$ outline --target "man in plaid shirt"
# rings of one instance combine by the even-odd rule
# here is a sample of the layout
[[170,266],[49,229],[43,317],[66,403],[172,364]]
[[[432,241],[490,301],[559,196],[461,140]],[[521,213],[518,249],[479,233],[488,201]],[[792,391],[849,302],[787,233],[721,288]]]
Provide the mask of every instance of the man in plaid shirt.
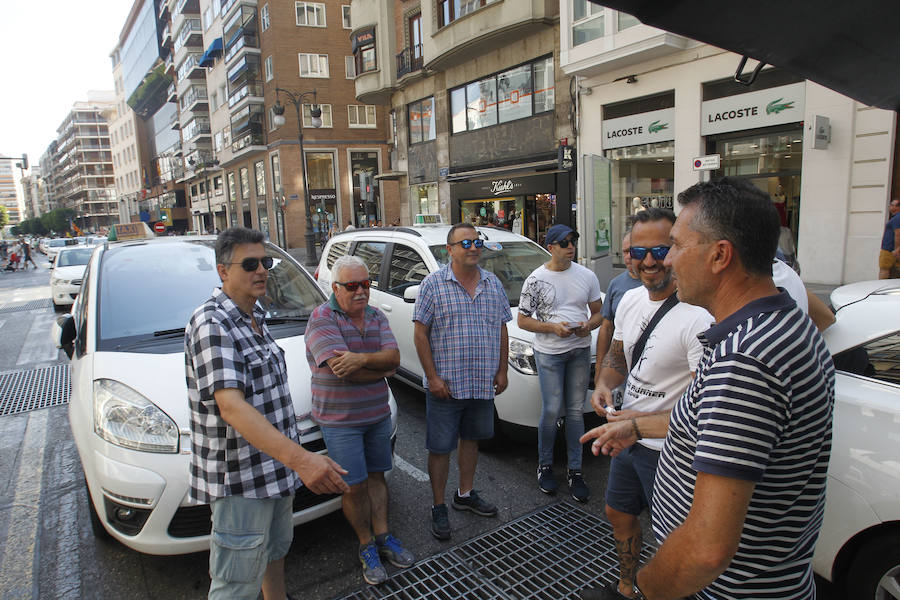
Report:
[[448,234],[447,245],[450,263],[423,279],[414,309],[414,342],[423,368],[426,391],[426,446],[429,452],[428,467],[433,496],[431,532],[437,539],[446,540],[451,537],[447,508],[444,498],[449,469],[449,453],[458,445],[459,489],[454,494],[452,506],[457,510],[467,510],[482,516],[496,516],[498,508],[481,497],[473,488],[478,455],[478,440],[493,438],[494,396],[507,388],[508,344],[506,324],[512,317],[508,298],[498,278],[478,265],[483,244],[475,227],[467,223],[453,225]]
[[341,476],[347,472],[330,458],[304,450],[299,444],[295,416],[288,386],[284,354],[265,325],[265,312],[256,300],[265,295],[271,257],[267,257],[260,231],[233,227],[220,234],[216,242],[216,263],[222,285],[192,316],[185,333],[185,369],[191,413],[192,452],[190,473],[191,495],[197,501],[210,503],[212,511],[212,532],[210,546],[210,598],[256,598],[261,588],[265,600],[285,599],[284,558],[293,540],[292,507],[294,491],[302,483],[315,493],[342,493],[348,489]]

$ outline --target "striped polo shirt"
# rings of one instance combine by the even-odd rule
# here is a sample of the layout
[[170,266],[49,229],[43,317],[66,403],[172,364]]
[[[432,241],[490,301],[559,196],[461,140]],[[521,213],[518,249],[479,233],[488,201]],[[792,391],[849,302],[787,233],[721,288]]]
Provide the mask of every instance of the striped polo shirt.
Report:
[[755,300],[699,336],[705,348],[695,377],[674,408],[656,476],[652,511],[655,532],[660,543],[685,520],[691,508],[697,471],[755,482],[738,549],[729,567],[696,598],[815,598],[811,558],[823,517],[834,397],[834,368],[829,352],[811,320],[797,306],[786,292]]
[[388,384],[385,379],[367,383],[355,383],[336,376],[326,362],[337,356],[337,351],[348,351],[356,353],[367,353],[390,349],[399,349],[384,313],[370,305],[365,308],[364,327],[361,332],[346,313],[340,308],[333,293],[328,302],[317,307],[312,313],[305,332],[306,353],[311,372],[312,414],[315,421],[321,426],[360,426],[374,424],[390,416]]

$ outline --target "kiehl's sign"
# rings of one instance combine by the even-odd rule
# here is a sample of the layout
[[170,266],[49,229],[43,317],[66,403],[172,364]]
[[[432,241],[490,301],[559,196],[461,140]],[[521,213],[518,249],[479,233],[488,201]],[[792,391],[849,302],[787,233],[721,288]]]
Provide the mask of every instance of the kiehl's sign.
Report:
[[603,137],[603,149],[609,149],[665,141],[675,140],[674,124],[675,118],[675,108],[668,108],[614,119],[604,120],[602,125]]
[[707,135],[765,127],[803,121],[805,104],[805,81],[782,86],[703,102],[701,106],[701,135]]

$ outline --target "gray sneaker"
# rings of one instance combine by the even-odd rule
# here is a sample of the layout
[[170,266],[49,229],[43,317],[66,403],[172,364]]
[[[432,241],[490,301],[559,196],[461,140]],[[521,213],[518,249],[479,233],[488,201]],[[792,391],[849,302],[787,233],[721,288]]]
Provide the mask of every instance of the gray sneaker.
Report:
[[359,558],[363,568],[363,576],[366,582],[372,585],[377,585],[383,582],[387,579],[387,573],[380,560],[378,549],[374,541],[360,546],[359,553]]
[[475,490],[471,491],[468,497],[459,497],[458,489],[454,494],[452,505],[455,510],[467,510],[481,516],[493,517],[497,515],[497,507],[481,498]]
[[451,537],[451,531],[449,523],[448,512],[446,504],[442,504],[437,506],[433,506],[431,510],[432,512],[431,531],[433,536],[440,540],[449,540]]
[[415,558],[413,554],[403,546],[401,542],[391,534],[386,534],[382,540],[376,540],[378,548],[379,555],[387,560],[396,567],[403,568],[407,568],[411,566],[415,563]]

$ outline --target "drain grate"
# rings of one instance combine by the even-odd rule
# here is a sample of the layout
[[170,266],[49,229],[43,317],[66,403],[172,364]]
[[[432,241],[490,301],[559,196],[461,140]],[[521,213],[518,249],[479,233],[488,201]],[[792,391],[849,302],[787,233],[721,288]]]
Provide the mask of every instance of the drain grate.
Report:
[[[516,599],[553,600],[576,598],[575,593],[593,582],[610,583],[618,578],[618,565],[611,526],[597,516],[564,502],[547,506],[418,563],[414,567],[399,572],[378,587],[368,586],[342,600],[395,600]],[[642,553],[643,562],[648,561],[655,549],[645,547]]]
[[0,374],[0,416],[10,415],[33,410],[68,403],[70,391],[70,376],[68,363],[48,367]]
[[7,304],[0,308],[0,313],[16,312],[23,311],[49,308],[51,303],[50,299],[38,299],[40,300],[35,300],[23,302],[15,302]]

